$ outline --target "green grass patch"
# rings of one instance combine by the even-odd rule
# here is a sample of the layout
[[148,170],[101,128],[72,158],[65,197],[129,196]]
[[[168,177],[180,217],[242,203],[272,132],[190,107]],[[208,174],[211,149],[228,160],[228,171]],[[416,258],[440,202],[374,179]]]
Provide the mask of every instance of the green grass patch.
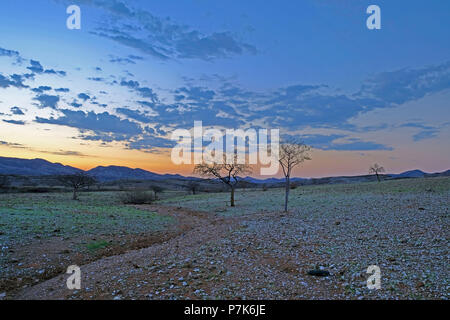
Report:
[[0,194],[0,243],[26,243],[38,237],[42,239],[58,236],[67,237],[77,237],[95,235],[102,235],[109,236],[145,233],[164,229],[175,221],[172,217],[158,215],[157,213],[139,209],[132,206],[127,206],[120,203],[119,192],[88,192],[80,194],[80,201],[72,201],[69,193],[27,194]]
[[94,252],[100,249],[101,249],[105,248],[109,246],[109,244],[107,241],[103,240],[98,240],[100,241],[95,241],[87,244],[86,247],[90,252]]

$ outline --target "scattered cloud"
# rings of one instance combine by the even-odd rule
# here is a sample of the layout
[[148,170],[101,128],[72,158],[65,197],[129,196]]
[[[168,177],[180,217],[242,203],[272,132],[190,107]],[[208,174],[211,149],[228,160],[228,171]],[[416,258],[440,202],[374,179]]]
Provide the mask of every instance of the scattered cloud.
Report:
[[[110,15],[110,19],[101,22],[99,27],[90,33],[106,38],[125,46],[135,49],[144,54],[163,60],[174,59],[192,59],[211,60],[249,53],[256,54],[257,50],[254,46],[238,39],[236,35],[226,31],[205,34],[188,26],[177,23],[168,18],[160,18],[145,10],[137,8],[132,8],[124,2],[119,0],[108,1],[100,0],[83,0],[78,3],[94,6],[103,10]],[[112,58],[113,62],[126,63],[133,63],[136,59],[129,56],[125,58]]]
[[364,83],[358,95],[373,98],[388,104],[402,104],[408,101],[412,101],[422,98],[427,95],[441,91],[450,88],[450,61],[442,64],[413,69],[409,68],[402,69],[390,72],[384,72],[375,75]]
[[41,108],[45,108],[48,107],[53,109],[57,109],[58,103],[60,101],[60,97],[59,96],[43,94],[41,94],[32,99],[34,99],[39,102],[39,105],[37,105]]
[[433,129],[431,130],[425,130],[418,133],[413,136],[413,140],[417,142],[422,140],[429,139],[436,137],[439,132],[437,129]]
[[52,117],[48,119],[37,117],[35,121],[39,123],[43,123],[67,126],[77,128],[82,131],[87,130],[92,131],[95,135],[84,135],[83,138],[89,140],[104,140],[102,137],[107,141],[122,140],[141,134],[143,131],[141,127],[136,123],[128,120],[127,119],[123,120],[116,116],[105,112],[101,113],[77,111],[66,109],[61,110],[63,116],[56,118]]
[[44,74],[42,73],[49,74],[53,74],[62,76],[66,76],[68,74],[64,71],[57,71],[53,69],[44,69],[44,68],[39,61],[30,59],[30,66],[27,67],[29,70],[36,74]]
[[11,111],[13,115],[24,115],[24,112],[19,107],[15,106],[11,108],[10,111]]
[[16,120],[3,120],[3,122],[4,122],[17,125],[25,125],[25,122],[24,121]]

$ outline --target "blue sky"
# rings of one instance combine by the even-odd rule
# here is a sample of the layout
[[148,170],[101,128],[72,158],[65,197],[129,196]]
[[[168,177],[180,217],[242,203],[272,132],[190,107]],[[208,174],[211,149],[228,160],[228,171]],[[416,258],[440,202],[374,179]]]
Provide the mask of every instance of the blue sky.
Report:
[[[205,125],[227,128],[265,127],[282,129],[282,134],[300,136],[317,150],[316,163],[305,168],[308,175],[363,173],[371,162],[380,161],[392,172],[417,167],[431,171],[448,169],[449,150],[450,44],[450,3],[446,1],[367,1],[345,0],[265,1],[125,1],[118,0],[48,1],[19,1],[2,1],[0,5],[0,142],[0,151],[7,156],[42,157],[84,167],[90,167],[104,162],[139,166],[162,171],[175,171],[179,169],[162,166],[165,150],[173,145],[168,136],[174,128],[192,128],[194,120],[202,120]],[[81,9],[81,30],[66,29],[66,6],[77,3]],[[366,9],[371,3],[381,7],[382,30],[368,30]],[[100,148],[113,150],[107,158],[101,157]],[[331,156],[344,162],[338,165],[328,160]]]

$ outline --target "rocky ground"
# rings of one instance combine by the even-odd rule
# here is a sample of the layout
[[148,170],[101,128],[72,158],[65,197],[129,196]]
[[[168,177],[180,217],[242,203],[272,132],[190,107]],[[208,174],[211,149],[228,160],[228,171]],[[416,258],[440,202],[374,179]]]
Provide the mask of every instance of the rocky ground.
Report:
[[[176,218],[184,217],[186,226],[182,232],[167,240],[142,249],[129,251],[123,254],[107,257],[81,266],[82,286],[80,290],[68,290],[65,285],[68,275],[62,274],[4,298],[33,299],[295,299],[448,299],[450,291],[448,206],[450,202],[449,179],[434,178],[382,184],[346,185],[293,190],[290,213],[260,209],[261,203],[250,206],[255,196],[263,202],[275,195],[276,191],[241,194],[238,198],[238,207],[216,212],[192,209],[192,197],[163,204],[140,207],[162,215],[170,215]],[[369,290],[365,284],[369,276],[366,272],[369,265],[377,265],[381,270],[381,290]],[[329,272],[328,276],[316,276],[308,274],[312,269]],[[216,200],[222,205],[223,195],[219,194]],[[214,195],[208,195],[208,201],[214,202]]]

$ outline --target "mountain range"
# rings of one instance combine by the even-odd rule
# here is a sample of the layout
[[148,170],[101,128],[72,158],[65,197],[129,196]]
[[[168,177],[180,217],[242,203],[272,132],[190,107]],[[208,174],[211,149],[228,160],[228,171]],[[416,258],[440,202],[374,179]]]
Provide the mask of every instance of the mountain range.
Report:
[[[53,163],[43,159],[24,159],[18,158],[0,157],[0,174],[7,175],[39,176],[72,174],[84,171],[74,167],[63,165],[59,163]],[[180,179],[199,179],[192,177],[185,177],[178,174],[159,174],[137,168],[136,169],[120,166],[99,166],[84,172],[102,181],[124,180],[128,179],[135,180],[155,180]],[[427,173],[420,170],[414,170],[396,174],[387,174],[383,176],[393,179],[404,178],[411,178],[441,176],[450,176],[450,170],[439,173]],[[284,181],[284,178],[278,178],[258,179],[251,177],[245,177],[244,180],[250,183],[259,184],[276,184]],[[330,181],[330,182],[368,177],[366,176],[356,176],[352,177],[337,177],[321,178],[318,180]],[[303,182],[312,179],[296,178],[291,178],[291,182]]]

